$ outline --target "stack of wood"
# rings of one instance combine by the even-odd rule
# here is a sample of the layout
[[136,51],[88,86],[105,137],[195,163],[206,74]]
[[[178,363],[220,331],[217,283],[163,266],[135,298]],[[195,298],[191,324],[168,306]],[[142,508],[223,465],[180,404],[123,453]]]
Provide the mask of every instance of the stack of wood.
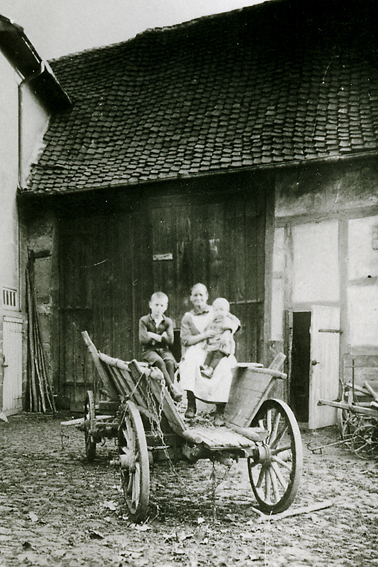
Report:
[[40,325],[33,279],[33,258],[30,258],[26,273],[27,295],[28,331],[28,359],[27,370],[29,411],[34,412],[39,412],[56,411],[52,387],[48,372],[41,334]]

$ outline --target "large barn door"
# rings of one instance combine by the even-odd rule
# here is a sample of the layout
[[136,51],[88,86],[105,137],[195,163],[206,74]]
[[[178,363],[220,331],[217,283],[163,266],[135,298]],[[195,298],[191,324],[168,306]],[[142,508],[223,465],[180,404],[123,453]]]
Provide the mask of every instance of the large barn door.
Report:
[[82,410],[86,390],[93,387],[98,377],[80,332],[85,330],[89,333],[97,348],[112,356],[127,360],[138,357],[138,319],[148,311],[148,299],[153,289],[152,264],[150,244],[151,237],[146,212],[132,214],[120,213],[109,215],[63,219],[60,226],[60,284],[59,375],[61,382],[58,390],[69,398],[71,410]]
[[339,349],[340,327],[340,312],[339,307],[317,305],[312,307],[311,324],[311,348],[309,406],[309,420],[308,424],[310,429],[314,429],[336,424],[336,409],[328,406],[318,406],[319,399],[334,400],[337,398],[339,389]]
[[236,337],[237,357],[240,361],[260,361],[263,355],[264,282],[265,270],[265,204],[263,190],[248,187],[248,191],[235,192],[232,196],[217,193],[205,194],[203,190],[194,196],[183,195],[174,197],[145,198],[131,207],[116,210],[100,215],[74,217],[62,219],[60,225],[60,315],[59,342],[60,358],[58,375],[60,379],[59,391],[69,397],[71,410],[82,408],[85,392],[91,386],[96,375],[80,333],[87,330],[98,349],[110,355],[125,360],[141,357],[138,337],[138,320],[148,312],[148,302],[153,291],[162,290],[169,296],[169,316],[173,318],[177,336],[183,314],[192,307],[189,302],[190,289],[195,282],[202,282],[209,288],[210,300],[222,295],[230,301],[232,312],[240,318],[242,326]]
[[166,292],[170,299],[169,315],[174,319],[175,327],[179,328],[184,311],[190,309],[189,296],[191,286],[198,281],[204,283],[209,289],[210,301],[219,296],[225,296],[230,302],[232,312],[240,318],[242,326],[236,337],[237,349],[237,359],[245,361],[256,361],[262,358],[262,342],[264,295],[264,260],[265,226],[264,207],[259,207],[251,197],[236,198],[235,197],[216,202],[195,202],[166,207],[151,207],[151,220],[153,239],[153,273],[154,289]]

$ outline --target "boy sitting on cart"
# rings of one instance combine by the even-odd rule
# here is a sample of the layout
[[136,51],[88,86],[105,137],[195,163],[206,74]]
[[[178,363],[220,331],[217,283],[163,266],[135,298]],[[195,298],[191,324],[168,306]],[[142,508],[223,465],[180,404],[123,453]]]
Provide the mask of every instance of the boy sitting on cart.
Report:
[[151,366],[155,366],[160,369],[164,376],[166,385],[173,399],[177,402],[181,400],[181,395],[174,385],[174,374],[177,363],[170,349],[173,344],[174,337],[172,320],[164,315],[168,307],[168,296],[164,293],[159,291],[154,293],[151,297],[149,304],[150,314],[142,317],[139,322],[139,338],[142,348],[143,359],[148,362]]

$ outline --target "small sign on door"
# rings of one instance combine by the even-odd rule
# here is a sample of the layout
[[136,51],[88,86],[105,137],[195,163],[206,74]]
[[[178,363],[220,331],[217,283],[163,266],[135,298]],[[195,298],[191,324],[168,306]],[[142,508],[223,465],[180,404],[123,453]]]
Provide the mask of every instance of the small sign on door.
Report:
[[160,261],[169,260],[173,260],[173,254],[171,253],[167,253],[165,254],[157,254],[153,255],[153,261]]

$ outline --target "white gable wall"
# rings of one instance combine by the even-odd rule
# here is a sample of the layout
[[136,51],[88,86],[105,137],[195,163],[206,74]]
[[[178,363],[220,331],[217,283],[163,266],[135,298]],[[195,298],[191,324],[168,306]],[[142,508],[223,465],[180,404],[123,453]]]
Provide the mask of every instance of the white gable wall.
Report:
[[26,180],[30,163],[38,150],[38,144],[48,123],[48,115],[36,99],[26,83],[19,89],[20,80],[16,73],[5,58],[0,53],[0,74],[1,78],[0,97],[0,217],[0,411],[8,415],[19,412],[22,408],[22,384],[26,378],[26,366],[25,339],[22,339],[25,319],[25,290],[20,287],[23,278],[20,272],[20,252],[22,236],[18,216],[16,198],[18,185]]
[[13,288],[18,288],[18,231],[16,199],[18,168],[18,87],[16,75],[4,57],[0,56],[0,74],[1,78],[0,99],[0,189],[1,204],[0,211],[0,287],[7,286]]
[[[0,74],[1,78],[0,101],[0,195],[1,202],[0,211],[0,410],[7,415],[14,413],[22,409],[22,341],[17,340],[17,347],[13,343],[12,338],[17,336],[7,332],[7,318],[20,319],[20,325],[22,330],[22,316],[20,312],[19,273],[19,232],[16,202],[16,196],[18,176],[18,84],[16,75],[6,60],[0,55]],[[16,299],[17,307],[4,305],[4,291],[8,292]]]

